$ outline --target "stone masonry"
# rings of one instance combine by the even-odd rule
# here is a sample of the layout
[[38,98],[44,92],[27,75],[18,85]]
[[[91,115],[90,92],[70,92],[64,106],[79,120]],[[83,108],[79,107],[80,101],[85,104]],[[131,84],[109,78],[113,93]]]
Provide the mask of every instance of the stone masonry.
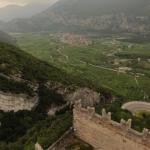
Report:
[[130,119],[126,121],[122,119],[120,123],[114,122],[116,121],[111,120],[111,113],[106,113],[106,112],[103,108],[102,115],[99,115],[95,113],[95,109],[91,107],[89,107],[86,109],[81,107],[81,103],[77,102],[74,107],[73,114],[74,112],[74,119],[73,124],[75,133],[77,137],[90,144],[94,147],[95,150],[150,150],[150,134],[149,130],[145,129],[144,129],[142,133],[136,131],[131,128],[131,126],[132,120]]

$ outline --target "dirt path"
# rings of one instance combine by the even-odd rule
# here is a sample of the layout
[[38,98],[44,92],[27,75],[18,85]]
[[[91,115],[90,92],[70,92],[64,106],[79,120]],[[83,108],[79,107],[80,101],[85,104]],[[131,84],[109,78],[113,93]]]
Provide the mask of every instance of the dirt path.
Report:
[[135,75],[135,78],[134,78],[137,86],[139,87],[139,83],[137,77]]
[[92,64],[93,63],[88,63],[84,61],[79,60],[80,63],[88,64],[90,66],[101,69],[102,69],[110,71],[117,72],[119,71],[111,68],[109,68],[105,67]]

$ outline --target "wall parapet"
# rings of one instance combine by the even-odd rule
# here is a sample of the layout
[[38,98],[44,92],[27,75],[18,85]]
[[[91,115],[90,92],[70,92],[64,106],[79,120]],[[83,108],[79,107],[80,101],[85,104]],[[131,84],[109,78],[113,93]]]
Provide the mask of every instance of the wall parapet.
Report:
[[[132,126],[132,119],[129,119],[126,121],[123,119],[120,120],[120,123],[117,122],[111,119],[111,112],[109,112],[107,113],[105,109],[102,110],[102,114],[101,115],[96,113],[94,107],[91,107],[83,108],[81,104],[81,102],[80,100],[76,102],[74,106],[74,122],[77,118],[79,114],[81,118],[83,118],[88,119],[95,123],[108,128],[109,129],[114,130],[119,134],[129,139],[141,144],[145,145],[150,148],[150,132],[149,130],[144,128],[142,132],[139,132],[131,128]],[[75,130],[77,130],[76,128]]]

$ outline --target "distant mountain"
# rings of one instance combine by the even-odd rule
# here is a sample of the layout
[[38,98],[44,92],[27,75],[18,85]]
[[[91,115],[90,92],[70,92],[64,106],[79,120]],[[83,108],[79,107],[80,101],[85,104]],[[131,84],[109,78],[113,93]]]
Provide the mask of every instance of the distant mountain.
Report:
[[41,12],[51,6],[55,1],[43,0],[36,0],[38,1],[34,2],[28,4],[24,6],[14,5],[9,5],[5,7],[1,8],[0,9],[0,20],[5,21],[9,21],[16,18],[24,18],[31,17],[31,16]]
[[28,19],[16,19],[4,25],[1,25],[1,28],[10,31],[24,32],[27,31],[47,31],[51,30],[60,31],[88,31],[119,32],[135,32],[146,33],[150,31],[150,0],[91,0],[60,0],[45,11],[34,16]]
[[88,0],[61,0],[58,2],[51,8],[50,9],[56,12],[64,12],[69,13],[73,15],[84,16],[98,16],[104,14],[122,13],[124,13],[132,15],[143,15],[147,14],[147,10],[150,5],[150,1],[148,0],[92,0],[94,1]]

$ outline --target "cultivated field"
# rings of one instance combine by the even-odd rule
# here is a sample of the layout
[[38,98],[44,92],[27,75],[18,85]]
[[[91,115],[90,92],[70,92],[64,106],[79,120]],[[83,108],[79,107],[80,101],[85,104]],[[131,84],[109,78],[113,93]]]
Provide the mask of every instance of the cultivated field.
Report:
[[96,87],[100,88],[100,87],[109,89],[114,93],[118,95],[122,96],[126,99],[131,100],[149,100],[150,94],[150,42],[135,43],[135,41],[130,41],[122,40],[123,38],[118,36],[114,36],[107,38],[90,37],[92,36],[85,37],[82,35],[69,34],[41,33],[11,33],[17,39],[19,47],[20,47],[25,51],[31,54],[40,59],[48,62],[72,74],[81,76],[93,82]]

